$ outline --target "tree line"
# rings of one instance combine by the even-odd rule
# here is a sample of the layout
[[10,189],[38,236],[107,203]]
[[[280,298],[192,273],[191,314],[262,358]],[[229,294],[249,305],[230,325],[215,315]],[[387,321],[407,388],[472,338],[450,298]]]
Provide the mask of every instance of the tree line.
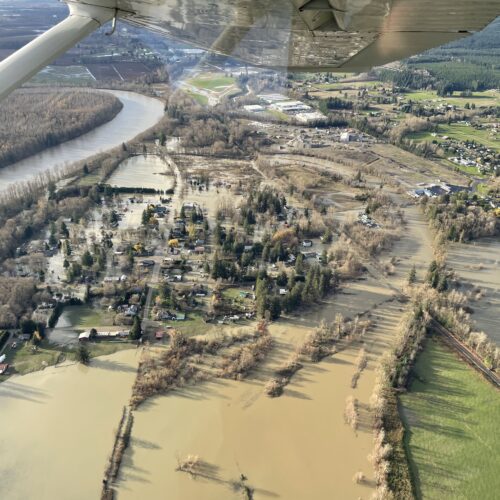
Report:
[[79,136],[104,123],[114,118],[123,107],[122,103],[113,95],[95,91],[81,90],[54,91],[50,90],[35,90],[31,89],[18,91],[9,97],[2,105],[0,109],[0,167],[6,166],[43,150]]

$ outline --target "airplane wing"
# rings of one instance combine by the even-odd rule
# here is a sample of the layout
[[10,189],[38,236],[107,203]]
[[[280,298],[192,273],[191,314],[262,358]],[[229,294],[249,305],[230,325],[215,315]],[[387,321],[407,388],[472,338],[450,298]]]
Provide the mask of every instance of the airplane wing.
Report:
[[0,100],[67,49],[103,24],[117,17],[131,24],[144,27],[169,37],[213,52],[231,56],[254,65],[298,71],[361,71],[409,56],[446,43],[480,30],[500,14],[500,0],[65,0],[71,12],[67,19],[0,63]]

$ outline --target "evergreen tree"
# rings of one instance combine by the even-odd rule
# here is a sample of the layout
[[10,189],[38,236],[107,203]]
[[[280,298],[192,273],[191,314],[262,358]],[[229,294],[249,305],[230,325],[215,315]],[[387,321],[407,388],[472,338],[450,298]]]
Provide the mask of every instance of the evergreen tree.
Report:
[[60,234],[65,238],[69,238],[69,231],[64,221],[62,221],[61,224],[60,230]]
[[129,333],[129,338],[133,340],[136,340],[140,338],[142,333],[141,322],[139,316],[135,315],[133,320],[133,324]]
[[303,256],[300,252],[297,256],[295,264],[295,271],[297,275],[299,275],[303,274],[304,270],[303,261]]
[[84,267],[90,267],[93,265],[94,261],[94,260],[92,256],[88,250],[86,250],[83,254],[81,258],[81,262]]
[[412,266],[412,267],[409,273],[408,280],[408,284],[412,285],[413,284],[415,283],[417,279],[417,275],[415,266]]
[[277,296],[273,296],[269,302],[270,319],[275,320],[279,318],[281,314],[281,310],[282,310],[280,298]]
[[64,245],[64,252],[65,256],[71,256],[72,252],[72,249],[69,240],[65,240]]
[[265,317],[265,313],[269,306],[268,287],[268,283],[266,278],[262,279],[258,278],[256,282],[256,288],[255,288],[257,316],[261,318]]
[[81,343],[78,346],[75,356],[76,356],[76,360],[80,363],[86,365],[88,365],[90,361],[90,353],[89,349],[85,344]]

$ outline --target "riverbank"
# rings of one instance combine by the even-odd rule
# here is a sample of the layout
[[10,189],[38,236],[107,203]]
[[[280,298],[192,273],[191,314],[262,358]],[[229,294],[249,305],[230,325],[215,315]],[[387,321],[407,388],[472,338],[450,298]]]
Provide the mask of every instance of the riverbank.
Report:
[[51,89],[24,89],[15,93],[5,102],[0,111],[0,169],[34,155],[46,149],[76,138],[114,119],[123,108],[123,104],[117,97],[108,93],[83,89],[55,91]]
[[112,94],[122,102],[123,108],[112,120],[77,138],[47,149],[37,154],[16,163],[0,169],[0,195],[9,191],[15,184],[32,181],[43,173],[65,168],[71,163],[76,163],[126,143],[153,126],[161,119],[164,113],[164,104],[161,100],[126,91],[102,90],[104,92]]

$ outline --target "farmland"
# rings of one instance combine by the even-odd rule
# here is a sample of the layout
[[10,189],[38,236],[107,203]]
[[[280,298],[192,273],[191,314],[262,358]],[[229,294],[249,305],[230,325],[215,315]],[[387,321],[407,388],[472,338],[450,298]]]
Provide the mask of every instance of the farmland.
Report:
[[442,137],[444,136],[461,141],[474,141],[487,147],[496,150],[500,150],[500,136],[496,133],[492,132],[491,129],[483,128],[478,129],[470,125],[456,123],[448,125],[439,125],[435,136],[428,132],[421,132],[410,134],[408,138],[419,141],[434,141],[441,142],[443,141]]
[[462,500],[476,498],[493,500],[500,487],[500,460],[497,451],[500,446],[500,436],[497,429],[500,401],[496,391],[437,340],[431,339],[416,363],[414,377],[409,393],[401,397],[403,419],[407,430],[406,446],[417,497],[433,499],[450,498]]

